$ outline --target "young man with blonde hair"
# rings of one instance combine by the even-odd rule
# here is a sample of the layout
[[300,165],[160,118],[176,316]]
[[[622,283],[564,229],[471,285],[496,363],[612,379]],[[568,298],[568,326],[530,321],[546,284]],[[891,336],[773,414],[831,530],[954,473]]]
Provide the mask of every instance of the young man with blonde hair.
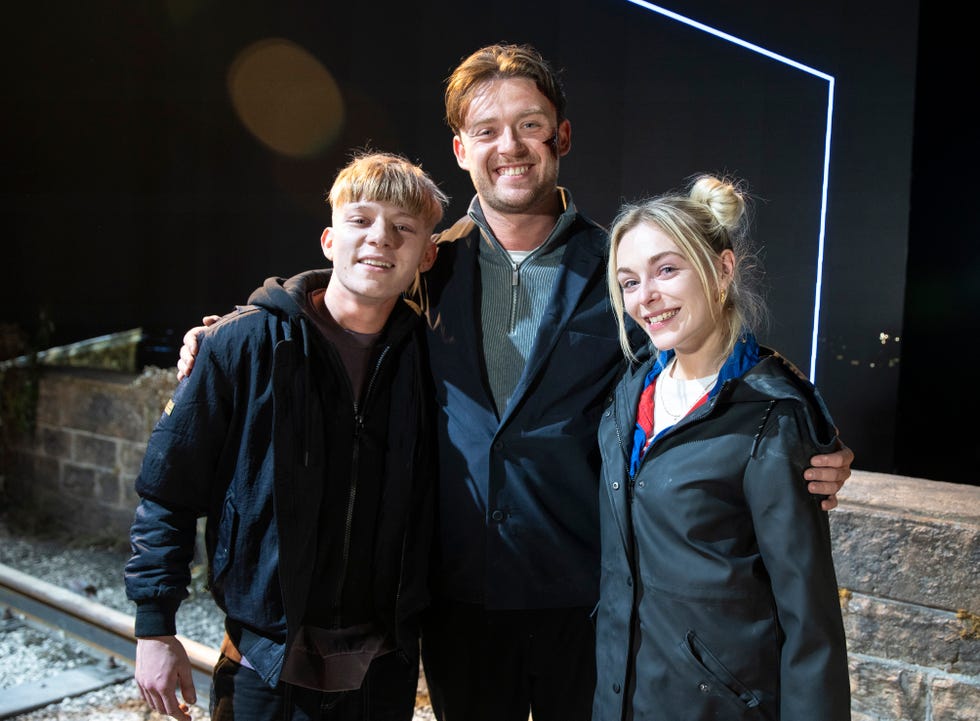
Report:
[[432,520],[431,399],[419,314],[402,294],[435,257],[432,235],[448,199],[419,167],[394,154],[370,153],[356,156],[337,176],[329,195],[333,222],[321,235],[322,250],[333,268],[306,272],[289,279],[271,278],[242,306],[209,328],[202,336],[196,372],[181,382],[152,434],[136,485],[140,500],[131,532],[133,554],[125,569],[126,593],[136,604],[136,680],[151,709],[186,721],[188,703],[197,702],[189,661],[176,636],[175,611],[188,592],[197,518],[205,517],[210,590],[226,617],[226,638],[214,672],[211,696],[212,721],[306,720],[341,721],[411,721],[418,678],[418,616],[428,602],[427,577]]

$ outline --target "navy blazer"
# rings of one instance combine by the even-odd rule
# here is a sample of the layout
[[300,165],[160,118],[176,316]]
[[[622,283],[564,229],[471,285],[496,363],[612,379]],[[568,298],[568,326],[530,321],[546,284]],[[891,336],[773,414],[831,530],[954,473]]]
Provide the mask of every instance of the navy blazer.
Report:
[[437,593],[454,600],[482,604],[491,609],[518,609],[594,606],[598,597],[599,557],[597,428],[603,404],[625,367],[605,282],[608,238],[604,228],[571,209],[575,219],[557,241],[567,246],[530,358],[505,410],[498,416],[489,385],[482,344],[478,245],[482,229],[467,216],[439,236],[440,250],[436,264],[423,278],[423,295],[428,321],[428,342],[436,396],[439,454],[439,479]]

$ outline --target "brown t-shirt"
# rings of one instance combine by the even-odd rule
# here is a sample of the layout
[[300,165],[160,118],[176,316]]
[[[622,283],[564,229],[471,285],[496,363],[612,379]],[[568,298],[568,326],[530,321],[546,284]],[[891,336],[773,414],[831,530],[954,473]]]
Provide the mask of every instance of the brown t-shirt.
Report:
[[308,313],[321,333],[338,350],[354,391],[355,399],[360,400],[363,392],[363,384],[372,360],[376,345],[382,333],[363,334],[345,329],[330,314],[324,302],[325,289],[319,289],[308,294]]
[[[323,691],[342,691],[360,688],[372,660],[395,649],[395,644],[372,622],[363,622],[348,626],[327,628],[315,624],[325,622],[315,616],[300,628],[287,651],[280,678],[287,683]],[[360,401],[364,392],[364,383],[374,359],[377,344],[383,333],[366,334],[345,330],[329,313],[324,301],[325,289],[319,289],[308,294],[306,311],[320,332],[337,351],[347,372],[354,398]],[[322,612],[333,601],[320,598],[331,583],[313,584],[311,603],[307,606]],[[327,559],[317,557],[317,575],[331,573],[324,565]],[[364,503],[366,488],[361,488],[358,503]],[[324,529],[325,538],[330,535],[330,529]]]

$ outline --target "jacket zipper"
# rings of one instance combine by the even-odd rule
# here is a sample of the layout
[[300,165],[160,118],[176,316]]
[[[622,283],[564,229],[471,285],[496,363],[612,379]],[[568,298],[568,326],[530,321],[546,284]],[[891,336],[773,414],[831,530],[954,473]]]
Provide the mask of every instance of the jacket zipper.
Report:
[[509,333],[513,334],[516,328],[517,302],[517,295],[520,284],[520,271],[521,263],[513,261],[510,257],[508,252],[504,251],[506,256],[510,262],[512,267],[511,298],[511,304],[509,324]]
[[[636,562],[637,552],[635,534],[633,530],[633,522],[632,509],[635,491],[635,475],[631,474],[628,459],[624,466],[625,476],[628,480],[626,486],[626,504],[625,521],[627,525],[626,536],[629,544],[628,561],[632,595],[629,622],[629,633],[626,664],[624,671],[622,695],[623,700],[620,717],[624,720],[629,718],[630,702],[630,695],[635,684],[633,680],[635,672],[635,648],[639,627],[638,617],[636,611],[638,604],[638,591],[640,583]],[[626,450],[614,404],[613,415],[617,438],[621,449],[627,459]]]
[[349,495],[345,519],[343,551],[342,550],[340,582],[335,601],[335,608],[340,608],[348,571],[353,518],[359,477],[359,454],[362,432],[364,428],[364,418],[362,409],[370,397],[380,370],[390,346],[385,346],[379,356],[369,380],[364,396],[364,402],[360,406],[355,399],[353,406],[354,414],[354,435],[352,451],[352,466]]
[[[614,420],[613,423],[615,430],[618,444],[624,456],[626,456],[626,448],[619,424],[616,419],[615,408],[615,404],[612,411]],[[624,475],[629,479],[627,484],[628,500],[630,499],[632,490],[632,478],[630,475],[629,463],[624,463]]]
[[[402,600],[402,591],[404,587],[406,562],[411,522],[406,522],[403,527],[400,554],[399,573],[394,608],[393,631],[399,655],[407,664],[410,660],[401,645],[401,628],[399,612]],[[415,391],[421,394],[420,370],[417,358],[414,368]],[[414,485],[418,482],[418,474],[413,472],[412,483],[412,491],[409,495],[409,501],[410,507],[414,508],[413,501],[418,492]],[[424,459],[419,457],[422,447],[417,441],[414,452],[415,467],[424,467]],[[424,413],[420,413],[416,420],[418,427],[422,428]],[[420,397],[419,408],[424,407]]]
[[[630,613],[628,647],[623,682],[623,702],[621,714],[623,721],[631,717],[631,702],[629,698],[636,686],[635,677],[636,672],[635,655],[640,625],[637,612],[640,592],[639,588],[641,581],[638,576],[637,559],[638,554],[633,524],[632,508],[634,497],[636,479],[645,457],[640,462],[635,475],[630,474],[629,463],[626,464],[627,488],[627,504],[625,518],[627,525],[627,538],[630,545],[628,559],[630,577],[632,581],[632,597]],[[708,414],[714,407],[718,399],[717,395],[700,409],[702,417]],[[621,448],[625,450],[618,420],[614,423]],[[724,383],[719,391],[724,389]],[[677,423],[670,430],[676,428]]]

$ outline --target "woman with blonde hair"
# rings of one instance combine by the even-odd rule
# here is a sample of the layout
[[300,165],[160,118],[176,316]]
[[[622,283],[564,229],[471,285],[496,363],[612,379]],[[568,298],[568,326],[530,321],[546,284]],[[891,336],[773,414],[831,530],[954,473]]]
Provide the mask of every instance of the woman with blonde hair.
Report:
[[[811,456],[839,448],[838,432],[818,392],[788,360],[757,342],[755,335],[765,316],[764,302],[751,283],[756,267],[748,241],[748,197],[736,182],[708,175],[697,178],[687,193],[672,193],[621,209],[612,229],[607,281],[624,351],[631,363],[600,423],[602,569],[597,625],[597,682],[593,721],[747,719],[794,721],[837,721],[850,718],[847,655],[826,513],[800,480]],[[627,343],[628,318],[646,330],[653,356],[640,364]]]

